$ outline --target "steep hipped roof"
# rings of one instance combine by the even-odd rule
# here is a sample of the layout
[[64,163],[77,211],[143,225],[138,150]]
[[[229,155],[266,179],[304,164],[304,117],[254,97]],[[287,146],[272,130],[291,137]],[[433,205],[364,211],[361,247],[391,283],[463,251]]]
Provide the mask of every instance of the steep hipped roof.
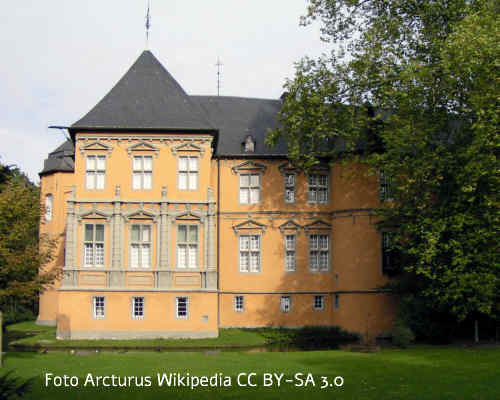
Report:
[[79,129],[160,130],[176,130],[180,131],[215,130],[204,114],[169,73],[153,55],[150,51],[144,51],[128,71],[102,100],[82,118],[69,128],[73,132]]
[[[213,126],[219,130],[219,137],[216,154],[220,156],[239,156],[243,157],[254,156],[286,156],[287,152],[286,143],[282,142],[272,148],[266,145],[264,141],[267,131],[278,126],[277,116],[282,104],[280,100],[276,100],[219,96],[191,96],[192,100],[198,103],[206,113]],[[252,136],[255,142],[255,151],[251,153],[244,153],[243,144],[248,135]]]
[[49,154],[48,158],[44,160],[44,167],[40,174],[41,175],[48,173],[55,172],[74,172],[74,146],[72,140],[67,140],[55,150]]
[[[72,136],[79,130],[130,131],[178,131],[186,132],[201,131],[218,133],[218,137],[215,155],[235,157],[287,157],[287,145],[283,141],[271,148],[264,143],[266,132],[278,126],[277,117],[282,105],[281,100],[260,99],[223,96],[189,96],[153,55],[150,51],[144,51],[128,71],[103,99],[82,118],[68,128]],[[48,155],[40,174],[62,171],[69,172],[74,170],[74,143],[69,140]],[[255,145],[254,152],[243,152],[243,144],[249,134],[253,138]]]

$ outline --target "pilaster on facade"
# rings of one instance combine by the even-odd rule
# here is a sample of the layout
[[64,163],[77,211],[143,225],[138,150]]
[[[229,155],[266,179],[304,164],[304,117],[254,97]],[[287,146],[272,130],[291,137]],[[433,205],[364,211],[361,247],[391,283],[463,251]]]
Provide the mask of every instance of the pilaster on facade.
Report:
[[[121,206],[120,191],[120,184],[115,187],[115,200],[113,205],[112,228],[112,262],[111,264],[113,269],[117,269],[121,268],[122,264],[122,258],[123,250],[122,246],[123,240],[122,241],[123,231],[123,222]],[[112,278],[111,282],[115,281]]]
[[208,271],[213,271],[217,269],[215,258],[216,258],[216,236],[215,238],[216,232],[215,220],[216,216],[216,204],[213,191],[210,187],[207,190],[208,207],[207,216],[207,227],[206,231],[207,243],[207,260],[206,265]]
[[159,261],[159,268],[168,268],[170,264],[169,263],[169,256],[168,245],[170,242],[170,232],[168,210],[167,189],[164,185],[162,188],[162,197],[160,207],[160,222],[159,233],[160,239],[159,250],[160,254]]
[[65,247],[66,245],[65,258],[65,267],[73,267],[75,264],[75,251],[76,238],[74,233],[75,219],[75,187],[73,184],[71,195],[67,202],[66,232],[66,240]]

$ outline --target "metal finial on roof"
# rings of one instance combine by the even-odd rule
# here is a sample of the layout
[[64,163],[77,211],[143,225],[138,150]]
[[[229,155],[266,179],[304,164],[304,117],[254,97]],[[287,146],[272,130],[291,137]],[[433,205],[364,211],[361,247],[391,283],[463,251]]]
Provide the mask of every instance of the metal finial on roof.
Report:
[[221,95],[220,94],[220,82],[221,68],[223,65],[220,60],[221,59],[217,58],[217,62],[215,65],[217,68],[217,96]]
[[147,3],[146,21],[145,25],[146,29],[146,48],[149,48],[149,32],[151,25],[151,16],[150,12],[151,4],[151,0],[148,0]]

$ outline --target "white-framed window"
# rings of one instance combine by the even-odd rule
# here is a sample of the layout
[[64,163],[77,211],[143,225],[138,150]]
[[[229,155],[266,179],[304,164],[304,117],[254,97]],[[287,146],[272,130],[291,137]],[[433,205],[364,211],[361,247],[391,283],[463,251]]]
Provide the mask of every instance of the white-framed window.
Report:
[[45,197],[45,219],[46,221],[50,221],[52,220],[53,210],[53,198],[52,194],[47,194]]
[[310,271],[315,272],[323,272],[329,270],[329,234],[311,234],[309,237],[309,265]]
[[239,196],[241,204],[256,204],[260,202],[260,174],[256,173],[241,173],[239,176]]
[[284,238],[285,240],[285,272],[296,272],[296,235],[292,234],[286,234]]
[[280,303],[280,308],[281,312],[286,313],[290,312],[291,310],[291,296],[287,295],[283,296],[281,296]]
[[178,296],[180,297],[176,297],[176,318],[179,319],[186,319],[188,318],[189,308],[189,301],[188,297],[184,296]]
[[322,295],[314,295],[313,300],[313,307],[314,311],[324,311],[325,305],[324,296]]
[[132,319],[144,319],[145,311],[145,298],[141,296],[133,296],[132,298],[131,311],[131,315]]
[[328,203],[329,193],[329,174],[309,174],[308,177],[308,190],[307,194],[308,202],[314,204],[324,204]]
[[261,245],[260,244],[260,235],[241,235],[239,238],[239,248],[240,272],[249,272],[256,273],[261,271],[260,254]]
[[244,312],[244,296],[234,296],[234,311],[237,312]]
[[144,189],[152,189],[152,180],[153,160],[152,156],[138,155],[133,157],[133,172],[132,185],[133,189],[137,190]]
[[178,225],[177,230],[177,268],[198,268],[198,246],[199,238],[197,225],[189,224],[191,225]]
[[196,156],[179,156],[178,161],[178,186],[179,190],[198,190],[199,170],[199,158]]
[[385,172],[384,170],[381,170],[379,174],[379,198],[381,202],[387,201],[391,201],[393,200],[392,187],[392,177],[388,176]]
[[151,260],[152,256],[151,245],[152,240],[151,237],[151,225],[141,224],[133,224],[131,227],[130,252],[130,266],[133,268],[147,268],[151,267]]
[[336,294],[334,296],[334,308],[337,309],[339,308],[339,296],[340,295]]
[[93,296],[92,299],[92,315],[94,319],[104,319],[105,317],[105,296]]
[[106,156],[102,155],[88,155],[86,158],[86,188],[91,190],[96,189],[101,190],[105,188],[106,161]]
[[84,266],[89,267],[104,267],[104,224],[84,224]]
[[285,173],[284,177],[284,181],[285,203],[291,204],[295,203],[296,199],[296,174],[292,173]]

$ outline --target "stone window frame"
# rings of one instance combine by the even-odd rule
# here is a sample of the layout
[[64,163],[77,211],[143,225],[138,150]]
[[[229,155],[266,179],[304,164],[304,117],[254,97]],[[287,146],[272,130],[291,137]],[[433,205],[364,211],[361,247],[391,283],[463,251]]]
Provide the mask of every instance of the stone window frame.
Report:
[[[297,174],[294,172],[290,172],[286,171],[285,173],[284,171],[284,200],[285,204],[295,204],[297,199]],[[289,200],[288,198],[287,200],[287,191],[289,191],[290,189],[292,194],[293,192],[293,199]],[[293,183],[289,182],[288,177],[293,177]]]
[[393,178],[387,175],[384,170],[380,170],[378,175],[379,191],[379,199],[381,203],[393,201],[393,195],[392,197],[393,188],[392,190],[393,184]]
[[234,312],[241,313],[243,313],[245,310],[245,296],[241,295],[235,295],[233,298],[233,306]]
[[[302,228],[303,227],[294,221],[295,220],[290,219],[284,223],[279,226],[279,229],[283,236],[283,252],[284,256],[283,267],[285,273],[295,273],[297,270],[297,238]],[[295,267],[293,270],[287,269],[287,252],[294,251],[295,253]],[[287,249],[287,243],[286,236],[295,236],[295,247],[293,250]]]
[[333,299],[333,306],[335,310],[339,309],[340,305],[339,300],[339,294],[337,293],[335,293]]
[[[201,226],[200,221],[193,221],[193,223],[189,223],[188,221],[181,221],[183,220],[175,222],[176,228],[176,237],[175,252],[176,262],[175,267],[177,270],[188,271],[193,270],[200,269],[201,259],[200,261],[201,241]],[[187,264],[183,267],[180,267],[179,258],[179,245],[184,244],[189,247],[191,242],[188,241],[184,242],[179,242],[179,229],[181,226],[192,227],[192,226],[196,227],[196,233],[197,237],[196,244],[196,261],[194,267],[188,267],[189,261],[189,252],[187,252],[186,257]],[[189,227],[186,230],[186,239],[188,239],[189,231]]]
[[[308,268],[310,273],[327,273],[331,271],[331,237],[329,232],[319,231],[308,232]],[[318,245],[320,240],[319,236],[327,236],[327,243],[328,247],[326,248],[327,254],[327,269],[320,269],[320,254],[325,251],[324,248],[318,246],[318,248],[313,250],[311,248],[311,242],[312,236],[318,236]],[[317,270],[312,269],[312,258],[311,254],[312,250],[318,252],[318,266]]]
[[[252,171],[245,171],[238,174],[238,201],[240,205],[251,205],[260,204],[262,200],[262,175],[260,172]],[[251,197],[252,189],[258,188],[258,201],[252,202]],[[242,189],[248,190],[248,202],[242,202],[241,193]],[[248,186],[242,186],[242,181],[241,183],[242,176],[248,176],[249,181],[248,182]],[[252,185],[252,176],[258,176],[258,185]]]
[[[107,181],[106,177],[107,171],[107,160],[108,156],[105,154],[86,154],[85,157],[85,190],[97,190],[101,191],[106,189],[106,185]],[[98,188],[97,185],[98,180],[97,178],[99,173],[103,173],[103,180],[104,180],[102,188]],[[88,160],[91,158],[95,158],[95,168],[90,170],[88,168]],[[93,173],[94,184],[93,188],[89,187],[89,173]],[[104,170],[98,167],[98,159],[104,159]]]
[[[174,314],[176,319],[187,320],[189,319],[189,305],[190,301],[189,296],[177,296],[175,297],[174,308]],[[186,312],[185,310],[186,315],[184,316],[180,316],[179,313],[179,300],[181,299],[185,299],[186,303]]]
[[[398,249],[392,249],[393,254],[390,254],[389,247],[391,246],[391,242],[394,240],[393,237],[394,233],[389,229],[384,229],[380,231],[381,238],[380,241],[381,257],[380,264],[380,268],[381,274],[385,276],[392,277],[395,275],[394,270],[394,265],[398,261],[393,259],[398,257],[399,253]],[[385,266],[387,257],[391,257],[390,266]]]
[[[133,154],[131,158],[132,162],[132,166],[131,171],[132,169],[131,180],[131,187],[133,191],[149,190],[153,190],[154,184],[154,159],[153,155],[149,154]],[[145,173],[150,171],[144,169],[144,158],[151,158],[151,187],[147,188],[144,187],[144,177]],[[134,188],[134,177],[136,173],[141,173],[140,178],[141,176],[141,182],[139,188]],[[141,159],[141,170],[135,170],[134,167],[135,161],[136,157]]]
[[[283,313],[291,313],[292,311],[292,296],[290,295],[281,295],[280,298],[280,311]],[[286,304],[286,299],[288,299],[288,304]]]
[[[240,234],[236,237],[238,237],[238,272],[244,274],[258,274],[262,272],[262,234],[254,232],[245,232],[244,234]],[[252,251],[254,253],[258,252],[258,271],[251,271],[251,255]],[[248,253],[248,271],[242,270],[241,255],[242,251]],[[241,250],[241,237],[248,237],[249,243],[248,250]],[[257,237],[259,245],[258,251],[251,249],[251,237]]]
[[[146,300],[145,296],[137,296],[135,295],[130,297],[131,301],[130,300],[131,310],[131,319],[136,320],[144,320],[145,318],[146,312],[145,314],[146,308]],[[136,307],[136,300],[139,300],[137,299],[142,299],[142,315],[135,315]]]
[[[134,219],[130,219],[129,228],[129,264],[130,269],[135,270],[149,270],[153,268],[153,239],[154,223],[150,222],[140,222]],[[149,266],[142,266],[142,250],[139,251],[139,266],[132,266],[132,246],[134,243],[143,245],[144,241],[134,242],[132,238],[132,232],[134,226],[140,226],[140,236],[142,237],[143,226],[149,227],[150,235],[149,245],[150,249],[149,260]]]
[[[106,302],[106,296],[104,295],[92,295],[91,300],[91,311],[92,319],[97,320],[102,320],[106,319],[106,307],[107,309]],[[97,299],[102,299],[100,298],[104,299],[102,301],[102,311],[103,315],[97,315],[96,311],[97,309]]]
[[[200,167],[201,155],[185,154],[179,154],[177,157],[177,189],[180,191],[198,191],[200,187]],[[187,174],[187,188],[181,190],[180,183],[180,176],[181,172],[180,168],[180,163],[182,158],[187,158],[187,170],[181,171]],[[197,166],[196,173],[196,187],[193,189],[189,188],[189,184],[190,180],[189,181],[190,174],[195,172],[190,170],[190,159],[196,159]]]
[[[330,200],[330,175],[329,171],[321,170],[316,171],[311,171],[307,176],[307,203],[310,204],[325,205],[329,204]],[[311,189],[313,186],[316,190],[316,193],[322,188],[326,188],[326,199],[321,201],[318,198],[317,193],[316,195],[316,199],[313,200],[311,194]],[[313,176],[318,178],[322,176],[326,176],[326,185],[322,185],[319,183],[312,185],[310,180]]]
[[53,195],[50,193],[49,193],[45,195],[45,213],[44,217],[45,221],[49,222],[52,221],[53,215]]
[[[292,233],[286,232],[284,235],[283,245],[284,247],[284,269],[285,273],[293,273],[297,272],[297,235],[296,233]],[[293,251],[293,258],[294,264],[293,269],[289,269],[288,266],[288,253],[292,253]],[[294,244],[293,249],[288,248],[288,244],[287,237],[293,237]]]
[[[262,203],[262,180],[267,168],[264,164],[259,163],[249,160],[250,161],[245,161],[233,167],[232,168],[233,173],[237,175],[238,179],[238,204],[243,205],[253,205]],[[249,175],[249,187],[248,185],[249,193],[248,202],[241,202],[241,175]],[[259,198],[257,202],[251,202],[251,187],[252,189],[251,176],[254,175],[258,175],[259,182],[258,184],[259,194]]]
[[[313,295],[313,310],[317,312],[325,311],[325,295]],[[317,300],[321,298],[319,306],[318,305]]]
[[[103,222],[83,222],[82,240],[83,244],[82,249],[82,263],[81,265],[85,268],[104,268],[106,264],[106,227],[107,223]],[[93,243],[93,264],[87,264],[85,251],[87,243]],[[102,243],[103,260],[103,264],[95,264],[96,254],[95,249],[97,244],[99,244]],[[103,225],[103,241],[96,241],[96,225]],[[93,237],[92,241],[86,240],[86,226],[93,225]]]

